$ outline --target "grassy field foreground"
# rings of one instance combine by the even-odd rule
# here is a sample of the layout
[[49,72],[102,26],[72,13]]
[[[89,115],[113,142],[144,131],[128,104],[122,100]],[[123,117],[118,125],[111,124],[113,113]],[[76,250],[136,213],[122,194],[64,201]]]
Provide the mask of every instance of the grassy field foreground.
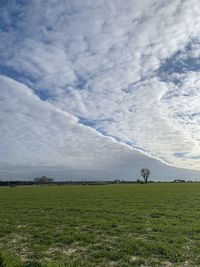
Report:
[[0,188],[0,267],[10,267],[69,266],[76,267],[83,266],[87,267],[94,266],[154,266],[200,266],[200,184],[150,184],[144,185],[134,184],[128,185],[77,186],[42,186],[7,188]]

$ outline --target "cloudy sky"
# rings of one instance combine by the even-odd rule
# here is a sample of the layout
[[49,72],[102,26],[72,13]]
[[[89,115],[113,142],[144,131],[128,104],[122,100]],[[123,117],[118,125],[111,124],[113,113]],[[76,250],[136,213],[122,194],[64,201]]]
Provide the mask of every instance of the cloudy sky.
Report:
[[114,178],[138,178],[140,167],[150,167],[153,179],[189,178],[194,179],[200,178],[200,9],[199,0],[94,0],[0,0],[0,178],[29,178],[44,174],[59,178],[91,178],[99,179]]

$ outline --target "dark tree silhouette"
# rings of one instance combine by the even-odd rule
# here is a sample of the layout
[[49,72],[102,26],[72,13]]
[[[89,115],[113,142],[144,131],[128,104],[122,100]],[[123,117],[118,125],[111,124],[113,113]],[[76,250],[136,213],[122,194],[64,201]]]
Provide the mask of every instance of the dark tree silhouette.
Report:
[[53,180],[53,178],[49,178],[45,176],[41,176],[43,177],[38,177],[34,178],[33,182],[34,180],[34,183],[42,184],[51,183]]
[[148,181],[148,177],[149,177],[151,173],[149,169],[147,168],[142,168],[140,171],[140,173],[144,180],[144,183],[147,183]]

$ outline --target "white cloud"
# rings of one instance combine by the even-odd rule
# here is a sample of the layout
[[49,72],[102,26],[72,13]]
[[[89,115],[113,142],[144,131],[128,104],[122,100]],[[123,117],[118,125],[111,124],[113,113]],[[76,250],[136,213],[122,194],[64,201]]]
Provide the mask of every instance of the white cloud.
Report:
[[[109,1],[98,0],[94,2],[88,1],[47,1],[35,1],[22,5],[14,1],[1,8],[3,25],[1,33],[0,56],[5,74],[27,85],[34,90],[30,98],[25,94],[31,90],[27,87],[23,87],[24,104],[29,99],[29,106],[23,106],[29,119],[25,129],[21,128],[26,117],[18,114],[19,104],[15,110],[16,114],[12,114],[9,119],[20,138],[11,149],[6,160],[16,164],[23,161],[47,164],[51,165],[54,158],[54,164],[73,165],[78,168],[84,165],[81,160],[85,157],[85,161],[92,144],[98,152],[91,161],[90,155],[88,161],[93,168],[98,165],[94,159],[104,160],[101,166],[105,166],[107,150],[111,144],[113,151],[119,146],[121,155],[116,162],[123,158],[122,146],[121,142],[145,152],[149,155],[176,166],[200,170],[200,146],[198,134],[200,125],[199,104],[199,71],[188,67],[184,73],[179,73],[174,69],[174,74],[168,74],[166,70],[160,76],[159,71],[164,64],[166,60],[171,58],[171,64],[176,53],[180,53],[178,60],[183,63],[188,57],[198,61],[199,53],[199,43],[193,40],[198,40],[200,25],[200,8],[197,0],[182,1],[178,0],[165,1],[159,0],[137,1],[133,0],[125,1]],[[17,151],[23,141],[23,135],[29,127],[35,129],[24,145],[19,156]],[[92,135],[80,153],[79,149],[82,137],[88,134],[85,129]],[[67,146],[72,147],[74,151],[68,159],[62,158]],[[78,117],[84,118],[91,129],[85,127],[78,121]],[[66,116],[75,123],[76,127],[64,123]],[[108,141],[103,141],[102,133],[114,137]],[[63,136],[63,131],[70,132],[75,140]],[[49,126],[55,134],[49,136],[46,130]],[[34,107],[36,114],[31,113],[33,102],[39,106]],[[7,96],[7,105],[13,102],[13,98]],[[100,142],[106,142],[99,154]],[[175,78],[182,82],[178,85],[173,82]],[[39,95],[45,102],[38,99],[34,94]],[[192,43],[190,50],[186,49],[189,43]],[[60,137],[58,144],[55,135]],[[99,136],[92,127],[99,131]],[[41,122],[40,113],[44,116]],[[13,123],[18,120],[19,126]],[[40,154],[36,152],[40,146]],[[9,140],[4,149],[8,147]],[[14,101],[13,108],[17,105]],[[30,161],[33,156],[35,161]],[[13,15],[13,11],[19,15]],[[59,122],[59,126],[53,124]],[[1,91],[0,95],[6,93]]]
[[0,118],[1,127],[0,136],[1,141],[0,150],[0,173],[1,177],[30,178],[42,174],[54,175],[58,178],[76,178],[80,179],[87,178],[114,178],[118,177],[123,178],[139,178],[139,169],[145,166],[150,167],[153,174],[153,178],[159,179],[163,172],[162,179],[178,177],[183,174],[185,178],[198,178],[198,172],[193,172],[175,168],[166,165],[155,159],[149,157],[121,143],[116,142],[113,138],[105,137],[89,127],[85,126],[79,124],[77,118],[56,108],[50,104],[42,101],[32,92],[30,88],[3,76],[0,76],[1,93]]
[[[107,149],[114,143],[108,138],[104,138],[93,130],[85,126],[79,125],[77,119],[71,115],[58,109],[47,103],[44,103],[36,96],[32,92],[29,88],[19,83],[7,78],[1,76],[1,130],[1,139],[6,152],[2,159],[6,163],[12,162],[15,164],[36,165],[40,164],[45,165],[66,166],[76,168],[97,168],[98,162],[103,160],[104,167],[107,161]],[[110,156],[113,153],[111,148]],[[95,155],[98,151],[99,156]],[[93,151],[91,154],[91,145]]]

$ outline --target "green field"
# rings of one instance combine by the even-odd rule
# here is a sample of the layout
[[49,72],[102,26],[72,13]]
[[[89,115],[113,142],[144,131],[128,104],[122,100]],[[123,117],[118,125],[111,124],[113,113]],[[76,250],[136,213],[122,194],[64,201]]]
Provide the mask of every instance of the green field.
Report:
[[8,188],[0,188],[0,266],[12,267],[61,266],[83,266],[87,267],[114,266],[167,266],[200,266],[200,184],[134,184],[128,185],[74,186],[40,186]]

